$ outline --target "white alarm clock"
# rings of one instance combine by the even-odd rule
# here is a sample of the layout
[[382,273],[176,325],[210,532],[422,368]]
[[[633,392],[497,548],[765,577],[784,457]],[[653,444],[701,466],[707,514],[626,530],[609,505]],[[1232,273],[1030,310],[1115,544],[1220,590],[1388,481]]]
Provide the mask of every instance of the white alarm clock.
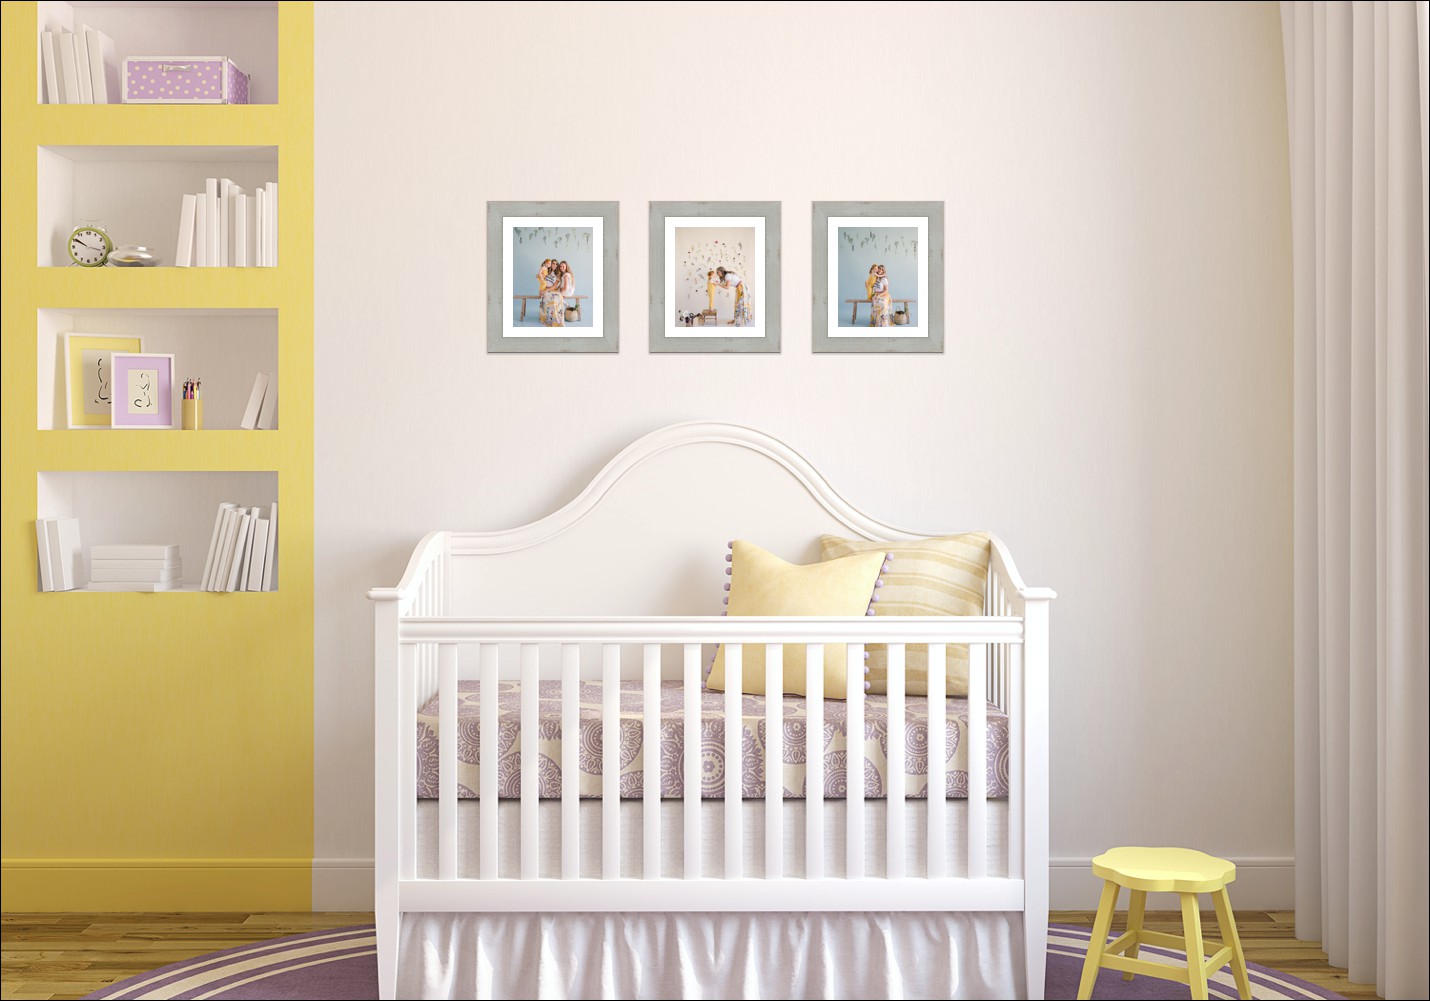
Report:
[[82,222],[75,227],[70,236],[68,246],[69,254],[75,264],[84,267],[99,267],[105,265],[113,249],[113,243],[102,224],[90,222]]

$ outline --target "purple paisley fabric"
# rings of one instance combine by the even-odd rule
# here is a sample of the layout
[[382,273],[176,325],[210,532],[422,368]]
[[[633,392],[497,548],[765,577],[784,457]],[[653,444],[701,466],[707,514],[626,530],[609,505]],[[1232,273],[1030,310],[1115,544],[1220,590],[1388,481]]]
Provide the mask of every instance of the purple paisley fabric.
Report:
[[[560,798],[563,784],[560,681],[541,681],[538,705],[538,788],[541,799]],[[662,683],[660,733],[660,789],[662,798],[681,798],[684,793],[684,699],[679,681]],[[622,682],[619,753],[621,798],[641,798],[645,786],[641,682]],[[498,682],[497,787],[500,799],[520,797],[520,683],[515,681]],[[603,737],[601,684],[581,683],[578,742],[579,794],[582,798],[600,798]],[[726,789],[723,692],[701,690],[701,798],[724,799]],[[479,786],[479,682],[461,680],[458,687],[458,797],[476,799]],[[806,698],[792,695],[784,697],[782,784],[785,798],[804,799],[806,787]],[[761,798],[765,795],[766,697],[743,696],[742,798]],[[873,695],[865,697],[865,798],[880,799],[888,796],[887,753],[888,731],[887,696]],[[905,715],[905,798],[927,798],[929,747],[926,698],[907,697]],[[824,798],[843,799],[847,791],[847,703],[828,699],[823,708]],[[967,700],[949,698],[946,703],[946,798],[967,798]],[[438,798],[438,700],[435,696],[420,709],[417,722],[418,796],[429,799]],[[987,793],[990,799],[1008,796],[1008,718],[990,702],[987,711]]]

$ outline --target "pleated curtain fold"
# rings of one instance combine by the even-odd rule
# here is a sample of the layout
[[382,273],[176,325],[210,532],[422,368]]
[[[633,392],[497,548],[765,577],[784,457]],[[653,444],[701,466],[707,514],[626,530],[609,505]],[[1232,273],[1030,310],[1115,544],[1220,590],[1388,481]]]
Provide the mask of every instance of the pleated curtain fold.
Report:
[[1430,995],[1430,816],[1429,667],[1428,499],[1427,351],[1427,171],[1426,2],[1282,2],[1292,182],[1294,289],[1294,430],[1296,923],[1298,937],[1321,940],[1333,965],[1346,967],[1352,981],[1375,983],[1386,998]]

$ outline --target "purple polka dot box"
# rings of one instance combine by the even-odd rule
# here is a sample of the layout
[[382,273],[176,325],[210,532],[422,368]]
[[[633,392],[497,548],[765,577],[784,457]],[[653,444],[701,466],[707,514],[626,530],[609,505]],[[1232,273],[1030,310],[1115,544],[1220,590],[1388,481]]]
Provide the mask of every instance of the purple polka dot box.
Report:
[[170,57],[137,56],[124,59],[123,102],[139,104],[249,104],[249,77],[228,58],[220,56]]

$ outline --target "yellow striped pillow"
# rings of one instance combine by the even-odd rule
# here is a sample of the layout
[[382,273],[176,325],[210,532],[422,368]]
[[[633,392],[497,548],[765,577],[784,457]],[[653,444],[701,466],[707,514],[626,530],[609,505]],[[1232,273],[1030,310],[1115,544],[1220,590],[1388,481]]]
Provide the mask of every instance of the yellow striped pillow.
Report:
[[[847,540],[828,535],[820,537],[821,560],[832,560],[854,554],[884,552],[892,557],[884,574],[874,609],[878,616],[983,615],[990,546],[988,533],[978,532],[942,538],[885,543]],[[967,645],[947,646],[946,691],[948,696],[967,697],[969,657]],[[906,692],[911,695],[928,695],[928,651],[925,645],[910,645],[905,652]],[[887,693],[887,648],[883,645],[869,645],[869,693]]]

